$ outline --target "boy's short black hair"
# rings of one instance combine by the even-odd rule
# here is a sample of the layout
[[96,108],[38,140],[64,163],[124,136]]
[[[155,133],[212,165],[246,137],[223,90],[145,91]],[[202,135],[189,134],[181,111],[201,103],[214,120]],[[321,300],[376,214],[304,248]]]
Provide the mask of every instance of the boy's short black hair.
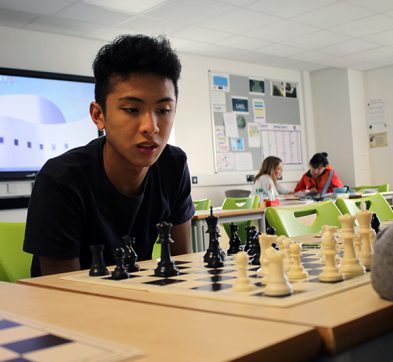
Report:
[[106,98],[115,83],[126,79],[133,73],[150,73],[162,76],[173,81],[176,99],[178,95],[178,88],[177,83],[180,76],[181,68],[181,64],[177,55],[171,47],[168,39],[164,36],[159,36],[155,38],[140,34],[136,35],[121,35],[108,44],[104,45],[97,54],[93,63],[93,68],[95,79],[95,99],[105,111],[105,104]]
[[329,163],[327,158],[328,154],[325,152],[321,152],[323,153],[318,153],[314,154],[309,163],[311,167],[316,168],[320,167],[321,166],[326,167]]

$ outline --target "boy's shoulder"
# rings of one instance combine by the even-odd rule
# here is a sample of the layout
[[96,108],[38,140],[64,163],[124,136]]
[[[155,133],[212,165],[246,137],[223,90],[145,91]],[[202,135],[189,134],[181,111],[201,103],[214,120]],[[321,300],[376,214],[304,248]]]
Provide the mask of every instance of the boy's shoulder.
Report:
[[100,157],[100,151],[102,148],[104,140],[102,138],[98,138],[85,145],[72,149],[60,155],[50,159],[45,163],[40,172],[40,173],[44,173],[56,178],[66,177],[70,172],[74,173],[76,170],[80,170],[80,172],[84,172],[98,164]]

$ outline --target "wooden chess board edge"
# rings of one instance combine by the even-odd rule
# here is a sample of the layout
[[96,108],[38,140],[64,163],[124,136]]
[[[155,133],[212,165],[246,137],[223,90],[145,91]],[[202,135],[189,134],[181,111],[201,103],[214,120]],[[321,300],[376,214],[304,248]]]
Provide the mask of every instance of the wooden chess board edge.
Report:
[[366,284],[370,283],[370,275],[368,274],[347,280],[339,284],[333,284],[327,283],[323,287],[316,290],[307,291],[305,294],[294,294],[286,298],[264,297],[253,297],[245,293],[233,293],[224,291],[219,293],[215,292],[175,288],[173,287],[154,286],[143,284],[127,284],[127,279],[122,281],[117,281],[105,280],[99,277],[89,277],[88,271],[83,271],[79,273],[60,277],[60,279],[74,282],[105,286],[113,288],[118,288],[129,289],[137,291],[154,292],[162,294],[184,296],[191,296],[197,298],[236,303],[244,303],[259,306],[287,308],[314,301],[332,295]]

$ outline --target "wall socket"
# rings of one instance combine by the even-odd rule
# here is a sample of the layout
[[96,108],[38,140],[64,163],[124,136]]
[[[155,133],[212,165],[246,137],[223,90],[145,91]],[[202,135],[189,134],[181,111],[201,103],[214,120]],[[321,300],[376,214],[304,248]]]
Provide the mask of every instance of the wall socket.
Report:
[[253,182],[254,180],[254,175],[246,175],[246,181],[249,182]]
[[198,184],[198,177],[196,176],[192,176],[191,181],[192,179],[192,184]]

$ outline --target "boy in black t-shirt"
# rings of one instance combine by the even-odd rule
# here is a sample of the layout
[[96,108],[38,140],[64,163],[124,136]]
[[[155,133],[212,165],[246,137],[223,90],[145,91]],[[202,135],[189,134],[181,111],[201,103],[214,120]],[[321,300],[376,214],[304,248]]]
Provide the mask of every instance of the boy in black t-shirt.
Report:
[[95,101],[90,104],[90,115],[98,129],[105,132],[105,136],[50,160],[43,166],[36,179],[29,205],[27,220],[24,250],[33,254],[32,276],[51,274],[89,268],[91,261],[90,244],[101,244],[105,246],[104,258],[107,264],[113,264],[112,250],[121,245],[121,237],[128,234],[136,239],[135,249],[140,260],[149,259],[157,236],[156,224],[163,221],[172,222],[173,254],[190,253],[190,222],[194,209],[190,195],[191,187],[185,152],[167,144],[174,120],[178,93],[177,83],[180,75],[181,65],[165,37],[153,38],[142,35],[131,36],[127,35],[119,37],[99,51],[93,64],[95,79]]

